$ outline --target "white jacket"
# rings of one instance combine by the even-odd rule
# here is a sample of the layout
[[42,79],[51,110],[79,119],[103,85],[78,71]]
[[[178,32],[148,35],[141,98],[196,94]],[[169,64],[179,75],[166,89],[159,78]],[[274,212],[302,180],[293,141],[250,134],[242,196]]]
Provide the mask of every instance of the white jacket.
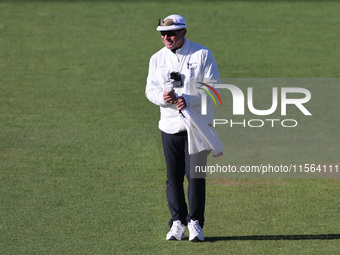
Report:
[[213,150],[213,156],[218,157],[223,155],[223,145],[214,129],[205,123],[200,114],[198,114],[194,111],[187,108],[182,109],[183,116],[182,114],[182,120],[186,128],[188,135],[188,150],[190,155],[206,150]]
[[[185,38],[184,45],[174,53],[170,50],[164,47],[156,53],[150,58],[146,89],[145,92],[146,97],[153,103],[160,106],[161,118],[160,116],[159,127],[164,133],[173,134],[186,130],[178,110],[174,104],[165,103],[163,96],[165,83],[169,81],[171,71],[180,72],[182,76],[183,87],[174,89],[178,96],[183,96],[188,107],[199,113],[201,112],[201,95],[196,96],[190,95],[190,82],[191,78],[207,78],[219,80],[219,73],[215,59],[211,51],[205,47],[196,43],[192,42]],[[207,124],[211,124],[214,118],[213,111],[213,101],[208,99],[207,115],[202,116],[204,120]]]

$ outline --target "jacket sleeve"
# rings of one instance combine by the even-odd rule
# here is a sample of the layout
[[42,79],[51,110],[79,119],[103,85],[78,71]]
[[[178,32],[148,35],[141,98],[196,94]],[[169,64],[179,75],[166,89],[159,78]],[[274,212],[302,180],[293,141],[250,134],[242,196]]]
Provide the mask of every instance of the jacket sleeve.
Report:
[[215,58],[213,54],[210,50],[207,50],[207,55],[206,55],[204,60],[203,69],[204,77],[202,78],[207,78],[215,80],[218,82],[219,82],[220,78],[218,69],[217,64]]
[[155,59],[152,56],[149,63],[149,68],[145,93],[145,94],[149,101],[159,106],[164,106],[169,104],[163,100],[163,94],[164,93],[162,87],[159,83],[156,77],[156,67],[157,67]]
[[[201,58],[202,63],[201,68],[202,77],[197,77],[203,82],[211,84],[211,82],[214,83],[220,83],[220,78],[218,68],[213,54],[209,49],[205,49],[207,50],[202,54],[202,60]],[[201,104],[201,97],[202,96],[198,95],[203,93],[202,91],[198,91],[196,95],[191,94],[191,96],[189,95],[185,95],[184,97],[191,107],[195,106],[196,105]],[[212,100],[209,96],[207,99],[208,101]],[[216,88],[217,92],[221,90]]]

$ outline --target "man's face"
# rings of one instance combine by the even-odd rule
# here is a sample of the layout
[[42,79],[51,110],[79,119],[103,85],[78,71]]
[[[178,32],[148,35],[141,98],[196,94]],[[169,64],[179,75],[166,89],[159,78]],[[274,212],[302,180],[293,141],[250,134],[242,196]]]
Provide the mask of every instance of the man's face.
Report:
[[182,29],[180,30],[166,31],[162,31],[161,34],[161,38],[165,46],[169,49],[176,49],[182,47],[184,43],[185,33],[186,35],[186,29]]

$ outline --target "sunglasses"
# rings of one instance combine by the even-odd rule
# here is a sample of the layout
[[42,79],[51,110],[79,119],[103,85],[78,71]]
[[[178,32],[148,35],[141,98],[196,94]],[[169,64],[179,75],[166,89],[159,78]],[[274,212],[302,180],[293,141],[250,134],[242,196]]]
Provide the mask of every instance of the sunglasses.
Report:
[[168,37],[175,36],[181,31],[184,29],[180,29],[180,30],[165,31],[162,31],[160,32],[162,36],[163,36],[167,35]]

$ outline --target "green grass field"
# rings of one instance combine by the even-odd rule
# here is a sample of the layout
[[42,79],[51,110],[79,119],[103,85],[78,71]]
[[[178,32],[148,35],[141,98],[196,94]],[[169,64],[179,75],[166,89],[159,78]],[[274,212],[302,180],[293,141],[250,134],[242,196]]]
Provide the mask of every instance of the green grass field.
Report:
[[158,19],[173,13],[183,14],[188,23],[188,38],[209,47],[214,54],[222,77],[258,77],[295,78],[340,77],[339,1],[174,1],[168,2],[132,1],[13,1],[0,1],[0,240],[0,254],[258,254],[339,254],[340,239],[339,204],[340,179],[209,179],[207,186],[206,223],[204,230],[207,242],[199,243],[164,241],[170,216],[165,195],[165,166],[158,127],[159,109],[146,100],[144,94],[149,57],[163,46],[155,29]]

